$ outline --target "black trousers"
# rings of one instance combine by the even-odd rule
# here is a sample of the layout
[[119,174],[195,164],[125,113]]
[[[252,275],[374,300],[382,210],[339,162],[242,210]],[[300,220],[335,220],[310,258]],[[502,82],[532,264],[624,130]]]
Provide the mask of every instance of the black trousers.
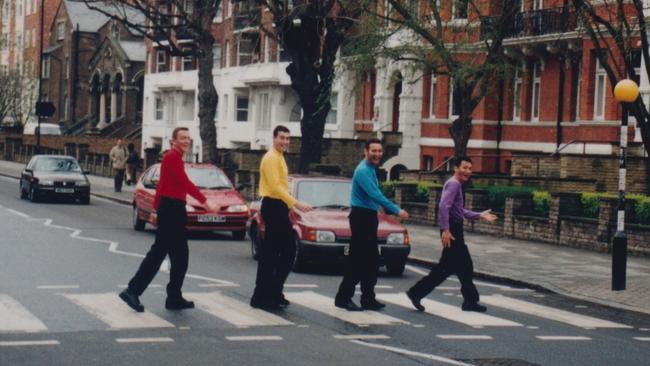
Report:
[[465,303],[477,303],[479,300],[479,294],[473,282],[473,263],[467,247],[464,241],[463,226],[463,221],[450,220],[450,230],[455,239],[452,242],[450,247],[443,249],[439,263],[432,268],[429,274],[416,283],[409,291],[411,295],[417,298],[422,298],[426,296],[451,275],[456,274],[461,284],[461,292]]
[[114,190],[117,192],[121,191],[122,187],[122,184],[124,180],[125,173],[125,169],[114,169]]
[[283,201],[266,197],[262,199],[261,213],[265,226],[264,238],[261,242],[255,288],[252,301],[267,304],[275,304],[281,298],[284,284],[293,266],[296,250],[296,241],[289,215],[289,208]]
[[167,255],[169,255],[171,267],[170,272],[170,280],[167,286],[167,294],[169,298],[178,298],[182,296],[181,289],[188,266],[189,247],[188,249],[186,224],[187,219],[184,201],[162,197],[157,212],[157,228],[154,242],[133,278],[129,282],[128,287],[131,292],[139,296],[144,292],[159,270],[160,266]]
[[360,282],[362,294],[361,298],[362,302],[374,301],[375,297],[374,288],[377,282],[379,261],[379,257],[377,241],[377,236],[378,220],[376,211],[359,207],[352,207],[349,217],[350,226],[352,234],[351,238],[349,256],[346,271],[337,293],[336,298],[336,303],[344,303],[350,300],[354,295],[356,285]]

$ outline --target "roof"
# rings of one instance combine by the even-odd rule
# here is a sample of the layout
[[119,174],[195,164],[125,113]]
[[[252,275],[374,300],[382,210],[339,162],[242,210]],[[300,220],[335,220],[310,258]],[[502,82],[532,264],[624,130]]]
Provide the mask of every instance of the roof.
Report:
[[[110,18],[99,11],[89,8],[84,1],[80,0],[73,1],[71,0],[63,0],[64,4],[66,8],[69,18],[75,29],[78,25],[80,31],[87,32],[97,32]],[[140,13],[130,8],[124,8],[117,2],[109,4],[102,1],[88,0],[91,6],[95,8],[100,9],[110,14],[118,15],[133,23],[140,24],[144,24],[144,16]]]
[[126,41],[119,41],[118,43],[130,61],[139,61],[144,62],[146,59],[146,46],[144,42]]

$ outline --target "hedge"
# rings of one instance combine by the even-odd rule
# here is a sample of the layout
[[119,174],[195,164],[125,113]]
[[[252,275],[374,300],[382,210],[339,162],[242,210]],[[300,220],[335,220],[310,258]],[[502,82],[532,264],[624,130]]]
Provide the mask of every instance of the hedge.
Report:
[[385,196],[389,198],[394,199],[395,195],[395,184],[398,183],[416,184],[416,192],[413,198],[413,202],[421,202],[426,203],[429,199],[429,191],[431,187],[441,187],[443,186],[437,183],[410,181],[385,181],[380,184],[381,189]]
[[[650,225],[650,196],[648,196],[637,194],[626,195],[626,199],[634,202],[634,218],[631,220],[625,220],[627,221],[645,225]],[[601,198],[611,198],[615,199],[619,196],[611,193],[603,193],[585,192],[581,194],[582,212],[584,217],[597,218],[599,214],[599,203]]]
[[503,213],[505,209],[505,202],[507,197],[514,196],[522,194],[531,194],[537,190],[537,187],[519,187],[513,186],[483,185],[477,185],[474,187],[481,189],[486,190],[488,194],[488,200],[489,206],[493,211]]

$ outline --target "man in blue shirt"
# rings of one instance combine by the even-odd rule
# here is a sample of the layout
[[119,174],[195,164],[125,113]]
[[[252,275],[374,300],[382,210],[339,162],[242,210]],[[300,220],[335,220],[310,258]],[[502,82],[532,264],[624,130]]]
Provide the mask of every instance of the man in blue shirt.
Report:
[[[384,196],[379,187],[375,170],[380,164],[383,154],[383,147],[379,139],[371,139],[366,142],[364,151],[365,159],[359,163],[354,172],[352,181],[351,208],[349,219],[352,235],[351,239],[348,266],[335,298],[335,305],[348,311],[375,310],[381,310],[385,305],[376,300],[374,289],[377,281],[379,261],[377,241],[378,217],[378,209],[383,208],[388,214],[397,215],[403,219],[408,218],[408,214]],[[361,282],[361,308],[352,301],[356,285]]]

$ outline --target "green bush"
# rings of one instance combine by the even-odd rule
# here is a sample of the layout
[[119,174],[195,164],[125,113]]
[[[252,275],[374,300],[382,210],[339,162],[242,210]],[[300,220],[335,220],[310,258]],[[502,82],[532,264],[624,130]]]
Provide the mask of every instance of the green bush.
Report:
[[389,180],[382,182],[380,186],[382,191],[384,195],[388,198],[394,199],[395,195],[395,182],[393,181],[387,181]]
[[416,193],[414,198],[415,202],[420,202],[427,203],[429,200],[429,192],[431,187],[441,187],[441,185],[436,183],[422,182],[418,182],[417,185]]
[[634,198],[636,202],[634,212],[635,210],[635,215],[638,223],[645,225],[650,225],[650,196],[637,195],[633,195],[629,198]]
[[549,192],[541,191],[533,191],[533,211],[535,215],[539,217],[548,217],[551,203],[551,195]]
[[492,185],[490,186],[476,185],[476,188],[485,189],[488,193],[488,200],[489,206],[493,211],[502,213],[505,209],[505,201],[507,197],[522,194],[528,193],[532,193],[538,189],[535,187],[527,187],[505,186],[500,186]]
[[597,218],[599,214],[599,203],[601,198],[605,195],[601,193],[585,192],[581,193],[582,216],[590,218]]

